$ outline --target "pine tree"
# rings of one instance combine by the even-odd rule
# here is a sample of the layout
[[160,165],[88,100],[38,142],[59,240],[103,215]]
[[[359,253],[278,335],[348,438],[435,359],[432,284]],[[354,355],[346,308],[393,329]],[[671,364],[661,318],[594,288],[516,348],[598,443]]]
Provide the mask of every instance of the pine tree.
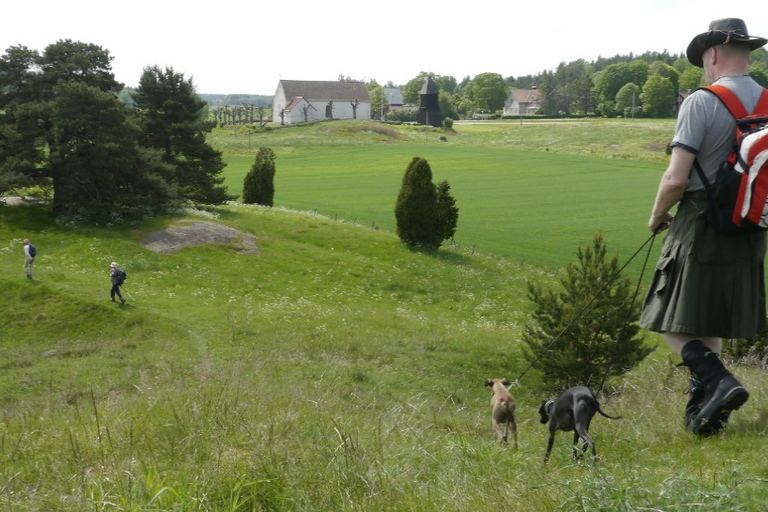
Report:
[[254,163],[244,179],[243,188],[243,203],[248,204],[257,204],[272,207],[274,198],[274,178],[276,170],[275,163],[275,154],[271,148],[260,147],[257,153]]
[[62,40],[48,46],[42,54],[23,46],[10,47],[0,58],[0,192],[19,187],[34,186],[53,187],[53,210],[57,213],[101,214],[151,209],[155,210],[170,205],[175,197],[174,187],[167,182],[170,178],[169,169],[155,153],[138,145],[139,133],[133,115],[115,95],[122,87],[111,71],[112,58],[108,51],[95,45],[67,40]]
[[205,139],[205,135],[215,127],[215,121],[207,119],[206,103],[197,95],[191,79],[185,79],[183,74],[174,72],[172,68],[161,69],[155,66],[145,68],[136,91],[131,95],[136,109],[140,112],[142,120],[142,145],[162,151],[164,162],[174,167],[173,178],[179,189],[180,197],[191,201],[212,204],[222,203],[230,199],[221,173],[225,165],[220,151],[213,149]]
[[71,212],[75,210],[85,215],[105,215],[118,210],[139,213],[171,205],[175,190],[166,182],[171,170],[161,162],[158,154],[139,147],[138,142],[139,128],[129,120],[130,113],[115,95],[81,83],[59,84],[51,115],[52,133],[57,142],[50,156],[50,167],[56,170],[55,183],[56,204],[60,206],[59,211]]
[[602,234],[596,233],[591,246],[577,251],[577,260],[567,265],[566,274],[560,281],[562,290],[546,289],[528,282],[529,297],[534,305],[533,319],[523,330],[524,356],[531,365],[542,372],[546,381],[556,388],[562,389],[575,385],[600,385],[604,375],[623,375],[645,358],[653,349],[645,344],[639,330],[640,303],[635,302],[629,312],[633,292],[630,278],[617,277],[619,269],[618,255],[606,260],[606,247]]

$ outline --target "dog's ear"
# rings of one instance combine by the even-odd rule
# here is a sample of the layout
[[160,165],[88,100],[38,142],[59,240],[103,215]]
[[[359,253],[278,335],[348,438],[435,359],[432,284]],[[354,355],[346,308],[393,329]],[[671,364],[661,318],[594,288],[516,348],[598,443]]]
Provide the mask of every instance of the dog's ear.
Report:
[[503,385],[508,386],[510,385],[510,382],[506,379],[508,378],[504,378],[502,382]]
[[486,379],[485,384],[485,386],[491,386],[493,385],[493,381],[490,379]]
[[542,400],[541,404],[538,411],[540,415],[540,421],[543,425],[549,421],[549,412],[547,409],[547,400]]

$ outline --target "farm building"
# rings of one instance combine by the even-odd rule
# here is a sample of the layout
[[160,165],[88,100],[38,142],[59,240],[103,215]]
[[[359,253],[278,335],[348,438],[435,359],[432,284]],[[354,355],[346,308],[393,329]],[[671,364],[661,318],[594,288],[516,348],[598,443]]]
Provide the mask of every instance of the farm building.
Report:
[[273,100],[273,122],[283,124],[290,124],[330,119],[370,119],[371,115],[370,95],[364,82],[324,81],[306,81],[280,80]]
[[539,97],[537,89],[512,89],[504,105],[503,110],[503,115],[524,115],[535,114],[539,107]]

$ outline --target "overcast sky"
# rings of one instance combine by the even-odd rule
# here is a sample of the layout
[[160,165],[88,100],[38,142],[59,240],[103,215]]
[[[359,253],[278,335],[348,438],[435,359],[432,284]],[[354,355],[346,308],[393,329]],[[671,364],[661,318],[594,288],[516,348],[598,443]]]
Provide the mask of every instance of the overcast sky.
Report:
[[97,45],[111,52],[116,79],[135,88],[145,66],[171,67],[193,81],[199,94],[274,94],[278,80],[335,80],[341,75],[361,80],[404,84],[423,71],[454,76],[458,81],[487,71],[506,76],[521,76],[555,69],[562,62],[652,51],[682,53],[695,35],[706,31],[711,20],[724,17],[745,18],[750,34],[768,38],[768,8],[765,0],[634,0],[538,1],[488,0],[441,2],[410,0],[389,0],[382,2],[359,0],[294,1],[266,0],[233,0],[217,2],[178,2],[166,0],[137,0],[111,3],[100,0],[8,0],[0,9],[0,51],[19,44],[42,52],[46,46],[64,38]]

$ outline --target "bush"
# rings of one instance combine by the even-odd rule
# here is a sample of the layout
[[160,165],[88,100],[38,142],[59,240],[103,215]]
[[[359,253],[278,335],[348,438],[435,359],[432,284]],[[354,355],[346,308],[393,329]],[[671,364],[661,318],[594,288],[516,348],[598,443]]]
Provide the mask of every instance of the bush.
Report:
[[408,123],[416,122],[417,118],[418,111],[416,110],[398,109],[390,111],[387,115],[388,120],[397,122]]
[[523,330],[524,356],[533,367],[541,371],[548,382],[561,390],[574,385],[600,385],[604,376],[624,374],[644,359],[654,349],[645,344],[639,333],[640,304],[632,302],[633,291],[630,278],[616,278],[619,270],[618,255],[606,261],[606,247],[602,234],[596,233],[592,245],[584,250],[580,247],[577,252],[578,261],[572,261],[567,267],[565,276],[560,280],[562,291],[545,290],[528,281],[529,297],[534,304],[533,320]]
[[244,179],[243,188],[243,196],[242,201],[246,204],[257,204],[272,207],[274,198],[274,178],[276,170],[275,165],[275,155],[271,148],[260,147],[255,158],[254,163]]

